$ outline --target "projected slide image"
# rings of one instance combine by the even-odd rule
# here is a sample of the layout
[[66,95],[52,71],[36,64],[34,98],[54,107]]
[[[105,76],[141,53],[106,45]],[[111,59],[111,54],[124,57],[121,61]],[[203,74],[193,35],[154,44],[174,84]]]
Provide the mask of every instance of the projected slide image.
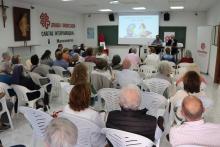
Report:
[[[157,15],[140,15],[136,16],[133,15],[129,16],[119,16],[119,43],[121,42],[122,44],[125,43],[129,44],[131,40],[129,39],[134,39],[137,41],[135,42],[140,43],[144,41],[146,42],[147,40],[145,39],[153,40],[158,33],[159,31],[159,16]],[[141,38],[143,40],[140,40]],[[135,39],[140,39],[138,40]]]

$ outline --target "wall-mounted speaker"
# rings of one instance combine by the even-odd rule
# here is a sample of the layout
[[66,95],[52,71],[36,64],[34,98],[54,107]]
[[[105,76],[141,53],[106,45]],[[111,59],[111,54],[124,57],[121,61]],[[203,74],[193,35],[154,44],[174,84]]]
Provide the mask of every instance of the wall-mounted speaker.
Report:
[[170,15],[167,11],[165,14],[164,12],[164,21],[169,21],[170,19]]
[[109,13],[109,21],[114,21],[115,20],[114,15],[112,12],[110,15]]

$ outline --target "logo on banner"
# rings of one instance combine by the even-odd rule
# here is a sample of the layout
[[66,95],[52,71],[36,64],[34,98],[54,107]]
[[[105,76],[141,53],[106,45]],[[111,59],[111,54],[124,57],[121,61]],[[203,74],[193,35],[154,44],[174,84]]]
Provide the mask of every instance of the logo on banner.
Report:
[[206,47],[206,45],[203,41],[200,45],[200,50],[197,51],[200,53],[207,54],[207,51],[205,51]]
[[47,13],[41,13],[40,18],[40,24],[41,24],[43,28],[44,26],[47,30],[50,25],[49,15],[48,17]]

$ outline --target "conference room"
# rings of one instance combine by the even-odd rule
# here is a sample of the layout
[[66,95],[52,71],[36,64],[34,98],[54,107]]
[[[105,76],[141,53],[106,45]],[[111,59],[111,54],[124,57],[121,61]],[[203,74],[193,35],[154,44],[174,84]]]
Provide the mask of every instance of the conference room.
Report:
[[0,147],[123,147],[127,146],[140,147],[220,147],[220,90],[220,0],[215,0],[0,0],[0,53],[1,57],[0,70]]

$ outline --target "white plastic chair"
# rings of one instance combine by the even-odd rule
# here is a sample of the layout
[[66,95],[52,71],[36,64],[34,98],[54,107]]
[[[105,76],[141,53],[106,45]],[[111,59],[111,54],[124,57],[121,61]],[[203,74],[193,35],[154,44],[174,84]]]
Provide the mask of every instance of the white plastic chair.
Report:
[[49,78],[52,85],[52,87],[51,94],[52,92],[52,97],[56,97],[60,96],[61,85],[60,84],[61,81],[64,81],[63,77],[59,76],[61,75],[53,74],[47,74],[48,79]]
[[170,86],[172,85],[166,80],[157,78],[150,78],[152,79],[143,80],[144,89],[147,90],[147,88],[150,92],[154,92],[159,94],[164,95],[165,90]]
[[8,109],[7,107],[6,100],[5,96],[4,98],[3,96],[1,99],[0,97],[0,102],[2,106],[2,110],[0,112],[0,117],[3,113],[7,113],[7,115],[10,125],[11,129],[15,128],[13,126],[12,120]]
[[37,139],[38,138],[42,139],[43,141],[45,137],[45,130],[48,125],[53,118],[48,114],[42,111],[34,109],[28,107],[24,107],[22,106],[20,107],[19,108],[19,112],[21,112],[23,114],[30,124],[33,130],[33,147],[36,147]]
[[31,59],[27,59],[25,62],[26,66],[26,68],[29,72],[31,70],[32,64],[30,60]]
[[74,68],[74,67],[68,67],[67,69],[72,75]]
[[119,105],[119,95],[120,89],[108,88],[102,88],[104,89],[100,89],[98,92],[98,94],[97,94],[100,99],[104,99],[105,103],[105,110],[108,112],[115,110],[121,110],[120,106]]
[[159,117],[157,116],[163,116],[165,112],[166,108],[167,106],[168,108],[168,100],[163,96],[159,94],[152,92],[142,92],[142,96],[140,108],[142,109],[146,108],[148,109],[147,114],[154,116],[157,118]]
[[[102,134],[101,133],[101,128],[94,123],[86,119],[72,114],[63,113],[59,116],[67,119],[74,123],[77,127],[78,128],[78,132],[77,147],[104,147],[106,143],[106,137]],[[96,142],[100,144],[98,145],[92,145],[94,144],[91,144]]]
[[4,91],[5,95],[6,93],[7,98],[11,98],[13,100],[13,104],[14,102],[15,104],[16,96],[11,97],[8,91],[10,89],[12,89],[12,87],[5,83],[1,82],[0,81],[0,86]]
[[156,144],[149,139],[143,136],[128,132],[115,129],[107,128],[103,128],[102,131],[103,135],[104,133],[108,139],[112,144],[115,147],[147,147],[151,147]]
[[88,70],[89,81],[91,81],[91,74],[94,69],[96,65],[95,63],[91,62],[82,62],[87,66]]
[[56,74],[60,75],[62,77],[69,77],[69,76],[65,74],[70,72],[68,71],[62,67],[60,66],[52,66],[52,67]]
[[206,147],[208,146],[195,145],[180,145],[178,146],[175,147]]
[[157,70],[158,68],[158,64],[159,66],[160,62],[161,61],[153,60],[146,58],[145,61],[144,61],[146,65],[151,65],[154,66]]
[[140,68],[140,72],[144,73],[146,79],[152,78],[155,73],[157,73],[157,70],[154,66],[150,65],[142,65]]
[[[27,103],[29,107],[34,108],[37,100],[38,100],[44,97],[44,89],[42,88],[38,90],[30,90],[25,87],[20,85],[12,84],[11,86],[14,90],[17,96],[18,100],[18,105],[19,107],[22,103],[22,101],[26,102]],[[37,98],[33,100],[29,101],[27,95],[27,93],[38,92],[36,91],[40,92],[40,96]]]

